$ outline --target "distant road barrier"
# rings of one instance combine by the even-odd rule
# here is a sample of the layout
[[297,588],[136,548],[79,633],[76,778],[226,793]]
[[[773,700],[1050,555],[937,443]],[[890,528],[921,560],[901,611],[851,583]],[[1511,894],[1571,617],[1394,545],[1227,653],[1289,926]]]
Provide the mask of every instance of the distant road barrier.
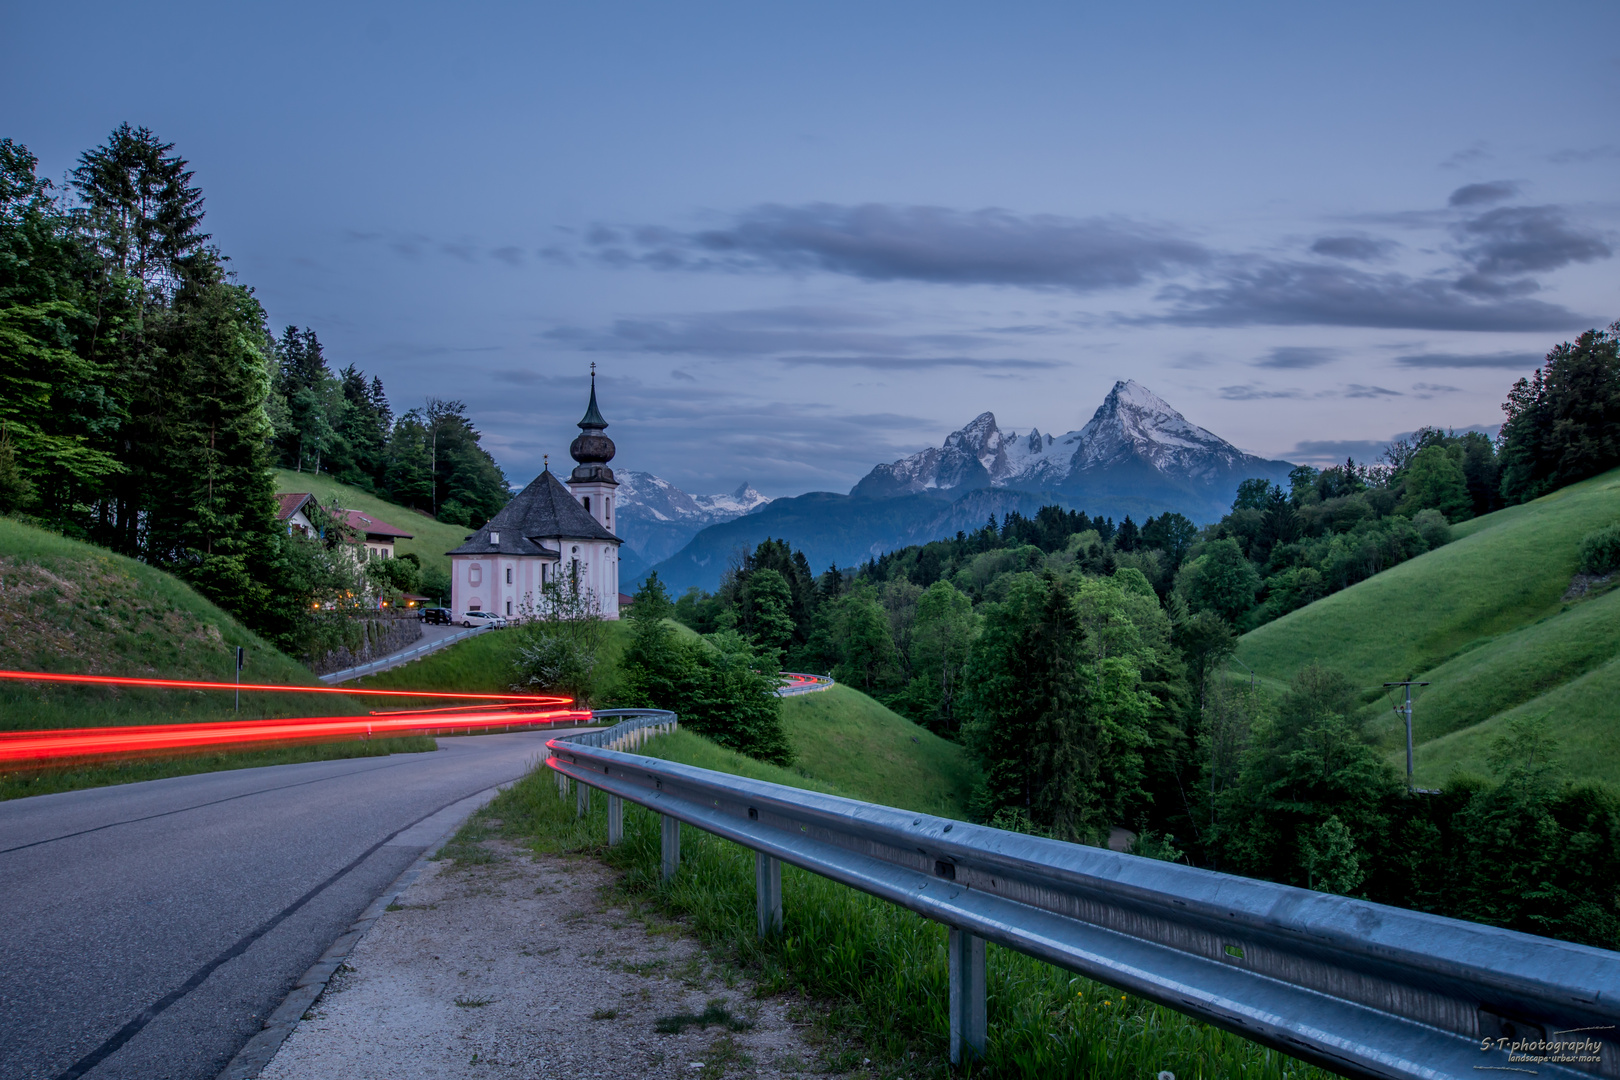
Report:
[[343,682],[426,655],[451,644],[490,630],[492,627],[477,627],[457,632],[410,649],[397,652],[357,666],[320,676],[321,682],[332,683]]
[[783,683],[778,689],[776,694],[783,697],[828,689],[835,684],[835,680],[828,676],[820,676],[809,674],[783,671],[779,673]]
[[651,733],[678,727],[674,713],[620,709],[615,727],[547,741],[561,792],[573,778],[582,815],[592,787],[608,793],[609,843],[621,841],[625,799],[662,815],[662,875],[677,873],[682,821],[755,851],[758,927],[762,936],[782,927],[780,863],[786,862],[918,912],[949,927],[951,1061],[982,1053],[986,1039],[985,942],[989,940],[1111,985],[1349,1076],[1391,1078],[1479,1077],[1503,1073],[1563,1078],[1620,1076],[1620,953],[1362,901],[980,826],[725,774],[625,752]]

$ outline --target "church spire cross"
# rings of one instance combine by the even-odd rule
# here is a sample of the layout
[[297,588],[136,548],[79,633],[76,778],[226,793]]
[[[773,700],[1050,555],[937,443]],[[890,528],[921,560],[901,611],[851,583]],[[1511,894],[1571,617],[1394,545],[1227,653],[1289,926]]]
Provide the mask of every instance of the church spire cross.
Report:
[[609,425],[602,416],[597,402],[595,384],[595,365],[593,361],[591,375],[591,390],[588,407],[584,418],[579,422],[580,434],[570,446],[570,454],[578,464],[571,476],[571,483],[599,480],[613,482],[612,472],[607,466],[617,452],[612,441],[603,431]]
[[597,404],[595,382],[595,362],[591,362],[591,386],[589,402],[586,413],[578,425],[582,430],[591,431],[600,431],[609,426],[602,416]]

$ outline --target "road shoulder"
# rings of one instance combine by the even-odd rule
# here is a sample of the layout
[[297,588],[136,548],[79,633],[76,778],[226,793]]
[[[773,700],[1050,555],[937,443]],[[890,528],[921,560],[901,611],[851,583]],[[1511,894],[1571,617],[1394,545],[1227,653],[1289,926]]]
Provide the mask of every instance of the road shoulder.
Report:
[[646,921],[612,900],[615,872],[588,857],[540,855],[499,839],[483,842],[489,862],[440,861],[427,864],[384,911],[262,1074],[263,1080],[315,1080],[362,1075],[487,1076],[491,1067],[511,1077],[780,1077],[821,1071],[790,1000],[762,997],[733,969],[712,963],[701,947],[671,924]]

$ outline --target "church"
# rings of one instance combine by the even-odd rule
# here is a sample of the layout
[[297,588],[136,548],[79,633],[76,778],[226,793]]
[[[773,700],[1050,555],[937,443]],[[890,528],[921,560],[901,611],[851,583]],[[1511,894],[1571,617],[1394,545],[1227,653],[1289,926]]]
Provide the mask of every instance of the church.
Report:
[[581,594],[591,596],[605,619],[619,618],[618,538],[614,532],[615,477],[609,465],[617,449],[604,432],[608,425],[597,407],[593,366],[589,404],[569,451],[576,464],[565,486],[547,467],[509,503],[459,547],[448,553],[452,565],[451,608],[457,618],[465,611],[488,611],[514,619],[544,612],[543,591],[550,585],[578,581]]

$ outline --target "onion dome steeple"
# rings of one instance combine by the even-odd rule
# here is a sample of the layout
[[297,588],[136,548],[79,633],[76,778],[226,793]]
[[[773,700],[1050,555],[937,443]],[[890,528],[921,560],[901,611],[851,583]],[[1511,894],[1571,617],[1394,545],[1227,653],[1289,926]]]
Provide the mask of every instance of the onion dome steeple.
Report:
[[607,463],[615,457],[616,449],[612,440],[603,433],[608,424],[602,416],[597,403],[595,384],[595,362],[591,366],[591,391],[588,407],[584,416],[578,425],[582,433],[571,443],[570,454],[577,463],[570,477],[571,482],[605,481],[615,483],[613,474]]

